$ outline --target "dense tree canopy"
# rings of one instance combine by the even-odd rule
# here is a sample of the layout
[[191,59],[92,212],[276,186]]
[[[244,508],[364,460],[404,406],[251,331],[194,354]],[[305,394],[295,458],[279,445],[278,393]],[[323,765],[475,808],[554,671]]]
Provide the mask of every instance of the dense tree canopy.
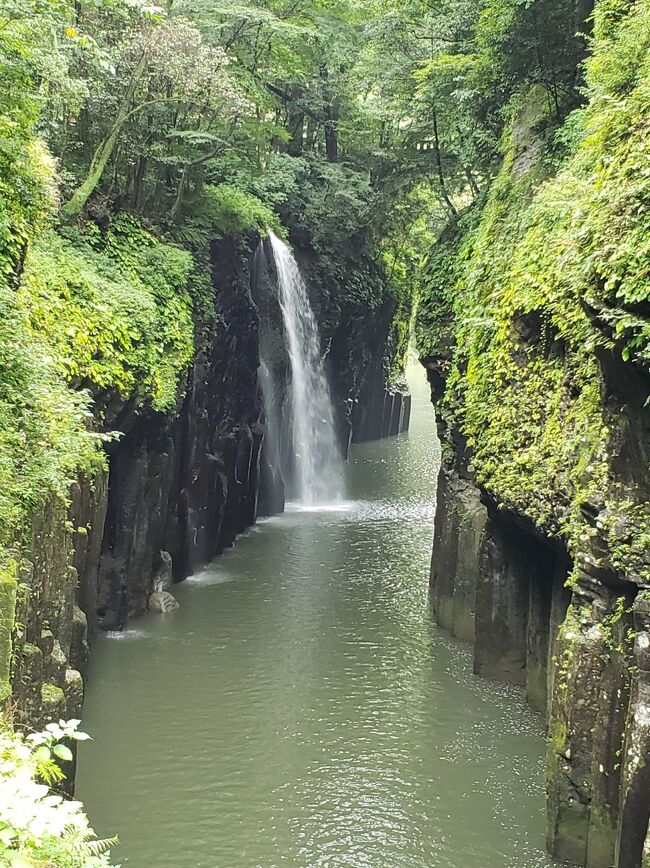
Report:
[[[137,401],[162,409],[173,406],[176,386],[193,350],[192,322],[210,320],[210,242],[219,235],[242,235],[271,226],[314,252],[322,270],[340,290],[339,306],[352,299],[374,306],[382,296],[364,263],[374,260],[383,266],[389,293],[399,300],[401,322],[407,323],[415,290],[423,283],[421,265],[444,226],[483,201],[502,160],[502,134],[536,87],[548,109],[549,135],[583,98],[581,65],[589,41],[589,0],[411,0],[261,0],[257,2],[172,0],[161,6],[145,0],[7,0],[0,10],[0,268],[5,386],[0,395],[0,425],[8,447],[0,464],[0,490],[8,503],[7,539],[14,534],[22,508],[43,489],[64,479],[82,446],[87,397],[102,414],[112,390]],[[611,23],[625,6],[624,0],[603,0]],[[37,401],[35,383],[51,384]]]
[[[46,1],[16,0],[3,7],[0,32],[3,124],[11,123],[2,138],[3,179],[20,172],[26,188],[20,216],[26,220],[47,191],[35,162],[25,166],[25,153],[45,143],[57,160],[62,220],[72,222],[87,214],[100,223],[117,210],[129,209],[167,230],[211,205],[205,185],[255,196],[278,213],[289,190],[310,188],[313,231],[319,218],[340,208],[373,243],[391,248],[426,210],[433,229],[481,193],[494,170],[502,129],[514,98],[535,83],[542,85],[559,117],[575,103],[589,9],[549,0],[474,0],[400,3],[395,0],[320,0],[270,0],[256,4],[175,0],[164,8],[139,0]],[[9,213],[12,183],[5,183],[3,209]]]
[[[0,584],[14,593],[34,513],[49,495],[69,496],[71,482],[106,459],[100,443],[115,436],[120,412],[175,413],[189,365],[219,317],[212,278],[214,240],[226,236],[248,243],[270,228],[298,244],[324,277],[338,314],[348,305],[391,308],[399,344],[405,345],[417,306],[417,345],[438,388],[449,450],[469,449],[468,471],[494,503],[525,519],[546,536],[560,538],[577,565],[593,530],[584,519],[594,515],[612,567],[645,588],[650,582],[646,469],[627,476],[614,459],[646,424],[650,348],[648,119],[650,115],[650,0],[157,0],[4,0],[0,5]],[[0,618],[0,641],[9,649],[11,626]],[[7,694],[6,672],[0,675],[0,697]],[[637,420],[625,417],[634,401]]]

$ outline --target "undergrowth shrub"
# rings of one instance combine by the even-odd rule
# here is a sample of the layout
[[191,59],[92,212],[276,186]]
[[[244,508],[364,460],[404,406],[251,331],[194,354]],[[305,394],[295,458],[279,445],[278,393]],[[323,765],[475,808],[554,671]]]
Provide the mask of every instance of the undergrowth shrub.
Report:
[[[647,580],[650,572],[644,552],[650,535],[650,516],[647,506],[635,506],[640,495],[616,477],[613,461],[618,420],[607,414],[599,355],[611,354],[619,365],[634,365],[647,372],[650,361],[650,144],[650,5],[644,1],[613,17],[607,6],[597,7],[593,51],[587,65],[587,106],[569,116],[559,134],[550,140],[547,121],[531,104],[523,109],[504,139],[502,168],[492,183],[486,201],[454,231],[443,236],[433,252],[422,290],[419,331],[421,353],[439,356],[441,345],[450,348],[445,403],[446,419],[466,436],[478,480],[504,506],[526,516],[546,532],[566,538],[573,553],[585,549],[583,505],[598,504],[611,544],[610,560],[626,572]],[[566,149],[558,162],[558,147]]]
[[79,720],[61,721],[47,725],[43,732],[26,735],[12,729],[6,721],[0,721],[0,865],[16,868],[36,868],[47,865],[63,868],[99,868],[110,864],[108,849],[117,843],[116,839],[100,841],[93,832],[81,803],[61,796],[51,787],[64,778],[57,760],[70,761],[74,757],[66,741],[84,740],[89,737],[78,730]]
[[138,404],[150,401],[156,410],[169,410],[175,403],[179,376],[189,363],[193,353],[192,303],[186,288],[193,260],[189,254],[177,247],[159,242],[152,237],[129,244],[117,244],[115,233],[109,233],[99,250],[83,243],[75,245],[52,232],[42,234],[29,252],[18,299],[26,312],[33,333],[46,336],[55,361],[70,386],[88,388],[94,394],[107,390],[115,391],[124,399],[135,397]]

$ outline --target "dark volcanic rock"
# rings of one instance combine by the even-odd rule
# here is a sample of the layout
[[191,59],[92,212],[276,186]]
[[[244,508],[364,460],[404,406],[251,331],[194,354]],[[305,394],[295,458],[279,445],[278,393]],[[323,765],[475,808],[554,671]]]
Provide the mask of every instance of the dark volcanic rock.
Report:
[[[608,519],[600,503],[583,503],[584,549],[575,565],[557,538],[547,538],[526,517],[498,508],[491,495],[472,481],[471,456],[461,435],[447,430],[444,419],[438,419],[441,436],[449,444],[439,483],[431,577],[433,608],[439,624],[474,643],[474,664],[476,673],[524,686],[531,706],[546,714],[548,723],[547,784],[547,842],[550,853],[564,862],[590,868],[644,868],[649,863],[650,771],[650,592],[638,582],[636,573],[621,574],[613,563],[603,532]],[[633,482],[635,469],[619,454],[619,469]],[[639,442],[644,443],[637,425],[631,463],[639,459]],[[434,396],[440,396],[438,378],[431,377]],[[620,539],[627,539],[628,529],[618,528]]]
[[180,412],[175,418],[150,413],[134,423],[111,457],[109,501],[99,586],[98,612],[102,628],[114,629],[123,627],[128,617],[142,614],[149,606],[162,551],[170,552],[174,579],[179,582],[233,543],[237,535],[255,521],[260,453],[264,430],[257,424],[261,413],[258,383],[259,351],[259,316],[250,291],[249,250],[226,240],[214,243],[212,252],[215,278],[215,323],[190,372]]
[[[271,357],[282,370],[284,344],[272,298],[272,276],[259,274],[258,238],[244,244],[222,239],[211,247],[214,270],[214,314],[209,325],[197,322],[200,349],[183,383],[176,410],[166,415],[135,406],[135,401],[103,395],[101,409],[106,425],[122,432],[122,438],[108,445],[108,471],[99,468],[93,478],[82,478],[72,487],[69,504],[50,496],[33,517],[32,547],[20,581],[15,622],[26,625],[13,643],[12,696],[18,721],[38,728],[51,718],[79,716],[90,638],[96,629],[123,629],[129,619],[149,610],[174,611],[173,583],[182,580],[223,551],[257,518],[259,496],[263,512],[280,512],[284,507],[284,489],[264,449],[265,425],[260,386],[260,315],[275,326],[261,339],[276,339]],[[387,388],[393,350],[391,334],[394,309],[391,304],[371,310],[359,303],[343,312],[331,304],[331,293],[318,283],[316,307],[323,319],[323,345],[327,351],[344,441],[394,434],[408,424],[408,398]],[[287,439],[280,419],[279,437]]]

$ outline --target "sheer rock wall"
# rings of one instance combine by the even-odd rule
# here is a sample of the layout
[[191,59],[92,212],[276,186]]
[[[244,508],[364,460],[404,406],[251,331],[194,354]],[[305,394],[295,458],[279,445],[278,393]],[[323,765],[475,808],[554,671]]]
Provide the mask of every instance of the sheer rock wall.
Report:
[[[621,571],[613,561],[611,537],[606,537],[597,509],[584,504],[584,549],[569,553],[560,537],[546,535],[524,515],[511,511],[473,480],[471,454],[461,437],[446,426],[443,409],[438,419],[441,436],[449,445],[440,475],[430,584],[435,617],[440,625],[474,646],[474,671],[479,675],[520,685],[525,691],[530,705],[546,716],[548,733],[546,776],[548,850],[561,861],[589,868],[639,868],[646,865],[650,809],[650,591],[638,576]],[[619,390],[610,395],[635,446],[628,450],[622,437],[621,452],[614,458],[622,472],[637,476],[637,484],[644,485],[645,463],[636,463],[642,440],[637,407],[625,405]],[[440,408],[443,386],[435,360],[427,360],[435,400]],[[620,528],[620,543],[625,544],[629,528]]]
[[[109,428],[123,432],[121,439],[107,444],[107,467],[98,467],[93,477],[80,478],[67,499],[50,497],[34,512],[31,551],[24,553],[22,574],[6,583],[8,644],[7,676],[10,680],[10,701],[17,722],[39,728],[54,717],[79,717],[83,698],[83,678],[93,634],[99,629],[118,630],[149,610],[168,611],[174,609],[173,586],[229,547],[257,517],[260,481],[268,470],[263,459],[264,421],[259,381],[260,310],[253,298],[254,259],[259,240],[252,237],[245,245],[226,239],[213,243],[215,317],[183,385],[175,413],[164,415],[115,401]],[[354,329],[338,309],[324,332],[341,420],[349,442],[354,432],[351,407],[364,414],[366,394],[384,392],[391,350],[386,348],[392,319],[391,310],[374,311],[357,304],[352,313]],[[363,429],[369,437],[395,432],[394,424]]]

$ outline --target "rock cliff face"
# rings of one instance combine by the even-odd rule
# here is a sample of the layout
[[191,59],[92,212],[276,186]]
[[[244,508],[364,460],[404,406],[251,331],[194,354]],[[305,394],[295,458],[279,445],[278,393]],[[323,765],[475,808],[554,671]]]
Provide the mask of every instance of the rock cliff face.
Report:
[[[608,487],[582,496],[568,536],[532,519],[531,511],[514,503],[505,490],[476,483],[474,450],[468,446],[447,397],[448,347],[440,345],[440,351],[425,358],[446,455],[440,475],[430,584],[437,623],[473,644],[475,673],[524,687],[531,706],[546,715],[548,731],[547,774],[547,842],[549,851],[561,861],[589,868],[638,868],[648,865],[650,797],[650,589],[644,564],[643,518],[648,505],[648,409],[644,406],[649,386],[640,373],[617,364],[610,353],[600,359],[600,407],[606,422]],[[559,488],[552,508],[568,511],[568,490]],[[610,506],[623,491],[627,496],[614,522]],[[523,474],[520,489],[542,499]],[[567,455],[560,479],[567,480],[572,458]],[[557,432],[558,450],[573,432]],[[496,462],[507,459],[496,453]]]
[[341,310],[335,331],[332,336],[330,355],[333,373],[333,388],[338,401],[344,442],[348,448],[351,443],[370,441],[396,435],[408,430],[411,410],[411,398],[403,382],[391,382],[390,369],[397,352],[395,329],[396,306],[394,300],[388,300],[370,312],[359,305],[348,305]]
[[[635,204],[647,199],[649,184],[640,167],[647,165],[647,129],[635,109],[637,89],[648,86],[628,52],[647,28],[647,7],[621,3],[613,27],[609,4],[595,5],[579,135],[562,155],[554,151],[558,120],[549,114],[542,91],[532,88],[502,139],[501,167],[483,196],[448,226],[432,252],[419,313],[419,345],[432,383],[447,459],[441,478],[431,582],[440,621],[474,643],[476,672],[525,685],[532,704],[546,712],[549,736],[547,770],[547,835],[549,851],[561,860],[590,868],[639,868],[643,863],[650,813],[648,668],[650,577],[650,370],[648,364],[649,307],[647,272],[635,269],[641,239],[647,239],[647,210]],[[616,68],[630,77],[622,90],[606,71]],[[572,113],[560,132],[563,136],[577,119]],[[615,116],[607,107],[617,98]]]
[[[226,239],[213,244],[215,318],[188,374],[175,412],[168,415],[120,407],[117,427],[124,432],[119,440],[108,445],[108,469],[98,468],[94,477],[79,479],[67,502],[51,497],[33,517],[32,547],[18,593],[15,638],[12,657],[12,699],[17,720],[39,727],[52,718],[79,716],[83,695],[83,674],[89,652],[89,639],[96,629],[122,629],[130,619],[151,609],[170,612],[176,604],[169,588],[233,544],[237,536],[257,519],[260,482],[270,473],[263,451],[265,425],[259,380],[260,316],[268,314],[259,296],[254,302],[256,238],[243,245]],[[383,403],[390,359],[391,310],[368,311],[359,306],[336,319],[325,334],[345,439],[349,441],[355,432],[353,415],[365,413],[371,396]],[[379,436],[397,431],[397,422],[381,422],[357,432],[358,436]],[[282,511],[281,498],[267,511]],[[399,426],[406,424],[400,408]]]
[[130,617],[141,615],[151,608],[166,610],[175,605],[168,589],[229,546],[255,519],[263,427],[257,378],[259,318],[250,293],[249,250],[224,240],[213,245],[216,323],[191,367],[175,414],[121,412],[119,423],[124,437],[109,446],[108,471],[98,470],[95,479],[80,479],[72,492],[70,506],[59,500],[49,499],[35,517],[28,571],[22,578],[26,593],[18,596],[17,621],[23,625],[21,638],[14,644],[13,695],[18,719],[39,726],[53,717],[78,715],[83,697],[82,675],[88,656],[88,637],[97,629],[122,629]]
[[646,768],[650,754],[650,594],[600,561],[598,566],[585,562],[575,579],[575,563],[558,540],[544,537],[525,519],[502,510],[487,492],[478,488],[459,460],[447,462],[440,473],[430,585],[437,623],[473,645],[475,673],[522,686],[532,707],[546,716],[548,727],[547,786],[547,842],[550,852],[560,860],[590,868],[641,868],[650,812],[650,774]]
[[217,321],[205,346],[199,351],[189,375],[185,394],[176,417],[154,416],[137,419],[112,454],[107,517],[99,576],[98,619],[104,629],[122,628],[128,618],[147,611],[154,583],[170,554],[174,581],[180,581],[225,549],[255,519],[260,453],[263,433],[257,376],[259,320],[250,292],[249,253],[226,241],[213,245]]
[[88,611],[93,619],[95,609],[101,545],[108,498],[108,473],[99,469],[95,476],[82,478],[73,488],[69,504],[53,497],[49,498],[32,518],[32,547],[19,580],[16,609],[16,630],[13,650],[12,695],[18,720],[39,728],[53,718],[78,716],[83,698],[82,672],[88,660]]

